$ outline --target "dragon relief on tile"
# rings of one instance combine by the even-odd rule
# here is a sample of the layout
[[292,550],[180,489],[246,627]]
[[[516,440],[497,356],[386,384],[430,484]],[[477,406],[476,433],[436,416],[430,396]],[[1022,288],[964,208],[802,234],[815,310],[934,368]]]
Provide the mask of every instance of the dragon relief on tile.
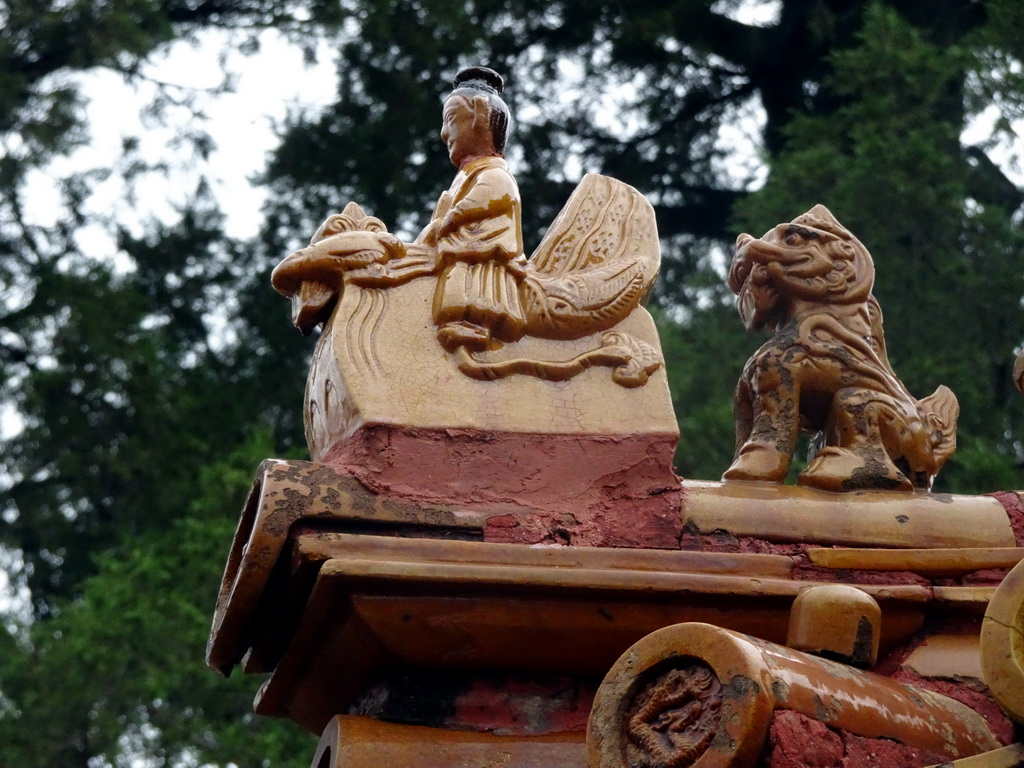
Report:
[[[518,188],[503,157],[510,120],[508,109],[500,97],[503,81],[493,70],[475,66],[460,72],[444,105],[441,137],[458,172],[450,188],[440,196],[428,226],[411,242],[404,242],[354,203],[327,219],[317,230],[308,246],[287,256],[272,273],[274,289],[292,300],[294,324],[305,334],[328,319],[347,285],[377,292],[425,277],[436,281],[431,311],[438,344],[455,360],[459,370],[468,377],[487,381],[520,374],[554,381],[565,381],[594,366],[610,367],[613,380],[624,387],[641,386],[663,363],[659,349],[616,328],[645,298],[658,272],[660,256],[653,207],[637,190],[610,177],[586,174],[530,259],[524,253]],[[519,356],[509,346],[528,337],[570,342],[562,360]],[[581,339],[597,337],[581,350]]]
[[723,687],[714,672],[702,663],[691,660],[691,664],[668,670],[641,688],[629,706],[624,719],[625,747],[624,763],[635,768],[688,768],[696,763],[711,746],[721,724],[721,708],[724,697]]

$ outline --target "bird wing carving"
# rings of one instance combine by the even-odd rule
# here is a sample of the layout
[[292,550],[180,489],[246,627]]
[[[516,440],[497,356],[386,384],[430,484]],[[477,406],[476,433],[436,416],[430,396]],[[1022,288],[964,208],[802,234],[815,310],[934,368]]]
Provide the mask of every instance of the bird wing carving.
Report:
[[660,253],[653,207],[637,190],[612,178],[589,173],[581,181],[528,262],[527,273],[520,285],[520,296],[527,319],[526,332],[531,335],[557,339],[574,339],[611,328],[636,308],[650,290],[660,265]]

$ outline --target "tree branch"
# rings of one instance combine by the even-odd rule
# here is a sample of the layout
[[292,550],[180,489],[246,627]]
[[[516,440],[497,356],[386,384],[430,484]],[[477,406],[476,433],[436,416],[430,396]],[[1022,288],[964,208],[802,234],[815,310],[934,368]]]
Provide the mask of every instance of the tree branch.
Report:
[[764,62],[764,58],[775,51],[774,41],[777,35],[775,27],[757,27],[741,23],[711,10],[711,4],[706,2],[693,2],[688,4],[685,12],[677,12],[674,17],[680,22],[675,31],[675,37],[697,50],[720,57],[736,65],[748,73]]
[[976,162],[969,164],[970,169],[967,176],[967,194],[982,204],[997,205],[1013,213],[1024,203],[1024,192],[1015,185],[989,157],[983,149],[977,146],[969,146],[964,149],[964,153],[967,158]]
[[663,237],[685,234],[700,238],[722,239],[723,233],[730,231],[731,212],[735,203],[751,194],[744,190],[734,190],[695,186],[677,188],[682,197],[677,203],[655,205],[659,234]]

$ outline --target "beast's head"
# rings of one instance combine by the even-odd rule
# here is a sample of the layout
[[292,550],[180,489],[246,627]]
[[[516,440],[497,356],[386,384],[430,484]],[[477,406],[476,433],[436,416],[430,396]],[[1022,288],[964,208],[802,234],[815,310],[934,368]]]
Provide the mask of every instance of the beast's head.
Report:
[[765,326],[776,328],[790,318],[799,306],[854,304],[866,300],[872,289],[874,273],[871,257],[862,244],[834,218],[825,206],[818,205],[789,223],[779,224],[758,240],[745,233],[738,237],[728,279],[729,287],[738,295],[738,310],[745,327],[754,330]]

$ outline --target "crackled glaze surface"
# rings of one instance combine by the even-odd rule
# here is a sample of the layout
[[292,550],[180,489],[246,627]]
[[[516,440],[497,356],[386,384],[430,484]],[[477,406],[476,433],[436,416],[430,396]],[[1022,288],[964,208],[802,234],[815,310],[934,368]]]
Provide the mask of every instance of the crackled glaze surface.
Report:
[[[356,317],[343,313],[344,323],[355,323],[361,361],[372,368],[377,354],[373,340],[382,317],[402,301],[389,290],[424,277],[430,285],[430,323],[435,345],[452,357],[459,373],[482,382],[519,375],[554,382],[568,381],[593,368],[610,368],[612,382],[626,388],[642,387],[663,364],[659,344],[619,326],[635,311],[652,286],[661,260],[653,208],[637,190],[613,179],[592,174],[585,176],[529,261],[524,254],[519,191],[503,155],[510,115],[500,96],[504,82],[493,70],[476,67],[460,71],[444,107],[441,136],[458,171],[449,189],[440,196],[427,226],[412,243],[403,243],[353,203],[323,223],[307,246],[284,259],[271,276],[276,290],[293,300],[293,321],[303,334],[328,321],[341,296],[358,292]],[[530,337],[554,341],[539,349],[513,345]]]
[[818,434],[822,446],[799,477],[798,484],[833,491],[930,488],[932,479],[956,448],[955,430],[959,409],[954,393],[941,385],[932,396],[919,400],[909,394],[888,363],[879,306],[872,294],[874,267],[868,250],[823,207],[819,205],[788,223],[780,224],[758,240],[745,233],[738,238],[728,283],[738,297],[739,314],[749,331],[766,326],[775,334],[748,360],[735,392],[736,456],[723,479],[780,482],[786,477],[800,429]]

